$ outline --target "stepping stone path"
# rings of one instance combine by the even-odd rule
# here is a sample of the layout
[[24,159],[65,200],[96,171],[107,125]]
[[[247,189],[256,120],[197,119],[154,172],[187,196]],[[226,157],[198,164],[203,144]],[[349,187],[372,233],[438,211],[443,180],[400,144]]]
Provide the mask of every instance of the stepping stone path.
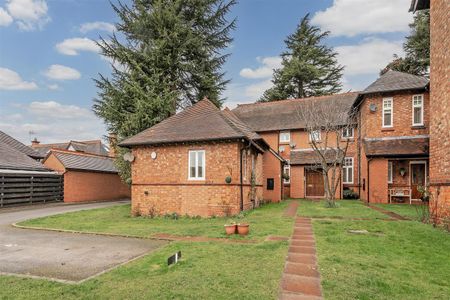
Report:
[[317,264],[315,241],[312,229],[311,220],[310,218],[297,217],[295,221],[294,231],[290,241],[290,244],[281,283],[281,289],[279,299],[286,300],[315,300],[322,299],[322,291],[320,277]]

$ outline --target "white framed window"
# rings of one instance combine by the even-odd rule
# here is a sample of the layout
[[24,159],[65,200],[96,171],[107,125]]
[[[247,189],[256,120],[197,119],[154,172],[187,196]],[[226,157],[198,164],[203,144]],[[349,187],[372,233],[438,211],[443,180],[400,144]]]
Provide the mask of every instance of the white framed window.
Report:
[[342,138],[353,138],[354,136],[354,128],[350,127],[345,127],[347,128],[343,128],[342,133]]
[[353,168],[354,170],[353,161],[353,157],[346,157],[344,158],[343,173],[343,183],[350,184],[354,183],[353,182]]
[[290,170],[290,166],[289,164],[285,164],[283,168],[283,175],[285,174],[289,177],[288,178],[284,178],[283,176],[283,182],[286,184],[289,184],[290,182],[290,178],[291,174]]
[[315,130],[310,132],[309,137],[310,141],[314,141],[317,142],[321,140],[321,134],[320,130]]
[[424,124],[423,118],[424,112],[424,106],[423,95],[414,95],[412,99],[412,125],[415,126],[423,126]]
[[382,119],[382,127],[386,128],[393,127],[393,98],[384,98],[383,100]]
[[205,156],[205,150],[192,150],[190,151],[189,152],[189,156],[188,161],[189,159],[188,168],[188,179],[191,180],[205,180],[205,169],[206,165]]
[[393,183],[393,163],[392,161],[388,161],[388,183]]
[[279,142],[284,143],[289,143],[290,141],[290,131],[280,131],[279,136]]

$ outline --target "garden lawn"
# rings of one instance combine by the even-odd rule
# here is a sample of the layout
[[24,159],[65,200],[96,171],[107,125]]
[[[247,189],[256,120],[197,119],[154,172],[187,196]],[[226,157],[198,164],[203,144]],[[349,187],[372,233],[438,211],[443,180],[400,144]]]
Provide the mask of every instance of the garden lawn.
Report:
[[287,205],[288,201],[280,203],[274,203],[265,205],[257,209],[246,212],[241,217],[231,218],[199,218],[179,217],[177,220],[170,217],[157,217],[153,218],[145,217],[130,217],[130,205],[123,205],[91,210],[79,211],[25,221],[19,225],[79,231],[85,231],[101,233],[110,233],[141,237],[149,237],[155,234],[161,233],[187,236],[226,237],[224,229],[224,225],[232,220],[242,223],[246,222],[250,224],[250,234],[245,238],[235,235],[228,238],[241,239],[251,239],[262,240],[269,235],[291,236],[293,219],[289,218],[283,217],[283,212]]
[[365,205],[363,202],[356,200],[342,200],[336,201],[338,208],[335,209],[326,207],[326,203],[324,200],[318,201],[302,200],[300,203],[300,208],[298,211],[300,216],[319,218],[356,218],[379,219],[388,219],[389,217],[382,213],[374,210]]
[[[145,257],[118,268],[100,276],[78,285],[60,283],[37,279],[20,278],[9,276],[0,276],[0,299],[150,299],[276,299],[288,245],[285,241],[245,245],[239,244],[175,242]],[[182,259],[177,265],[166,266],[167,257],[180,250],[182,254]]]
[[377,206],[384,209],[395,213],[404,217],[408,218],[412,220],[419,220],[420,218],[422,209],[427,207],[425,207],[420,205],[398,204],[371,204]]
[[[322,219],[313,219],[313,226],[316,242],[319,265],[325,299],[449,299],[450,291],[450,261],[449,257],[450,241],[450,234],[446,232],[415,221],[384,221],[366,211],[355,202],[338,201],[342,205],[338,208],[324,208],[324,204],[319,202],[301,202],[298,212],[301,215],[314,215],[334,217],[342,217],[355,216],[356,211],[360,211],[374,220]],[[368,230],[367,234],[359,234],[349,233],[348,230]],[[353,208],[353,212],[348,211]]]

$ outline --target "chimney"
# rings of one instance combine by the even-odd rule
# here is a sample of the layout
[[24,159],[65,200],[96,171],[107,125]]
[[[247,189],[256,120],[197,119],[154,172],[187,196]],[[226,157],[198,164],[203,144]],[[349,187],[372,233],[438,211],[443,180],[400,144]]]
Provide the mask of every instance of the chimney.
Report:
[[31,142],[31,147],[34,147],[40,144],[40,141],[37,140],[37,138],[34,138]]
[[109,133],[108,139],[109,143],[109,156],[111,157],[115,157],[116,153],[115,149],[117,142],[117,135],[113,133]]

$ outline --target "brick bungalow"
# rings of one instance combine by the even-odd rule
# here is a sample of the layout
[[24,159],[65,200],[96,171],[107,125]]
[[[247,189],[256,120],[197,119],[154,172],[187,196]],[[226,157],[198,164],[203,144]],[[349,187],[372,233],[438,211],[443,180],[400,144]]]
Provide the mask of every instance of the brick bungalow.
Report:
[[[253,131],[228,109],[220,110],[210,100],[204,99],[191,107],[122,142],[119,146],[132,148],[132,210],[134,214],[156,214],[177,213],[181,215],[205,216],[218,215],[232,215],[259,205],[263,198],[263,156],[267,155],[277,160],[280,169],[283,160],[275,151],[271,149],[263,137]],[[272,181],[268,190],[274,190],[276,184]],[[278,197],[270,200],[280,201]]]
[[68,150],[54,149],[50,149],[42,163],[48,168],[58,172],[64,176],[64,202],[81,202],[98,201],[128,198],[130,197],[130,188],[122,182],[113,161],[111,157]]
[[424,0],[412,0],[410,10],[414,12],[418,10],[426,9],[430,9],[430,110],[433,114],[430,123],[430,152],[429,175],[430,187],[432,194],[432,206],[437,206],[439,215],[443,218],[450,218],[450,90],[449,86],[450,78],[450,36],[449,32],[450,24],[450,1]]

